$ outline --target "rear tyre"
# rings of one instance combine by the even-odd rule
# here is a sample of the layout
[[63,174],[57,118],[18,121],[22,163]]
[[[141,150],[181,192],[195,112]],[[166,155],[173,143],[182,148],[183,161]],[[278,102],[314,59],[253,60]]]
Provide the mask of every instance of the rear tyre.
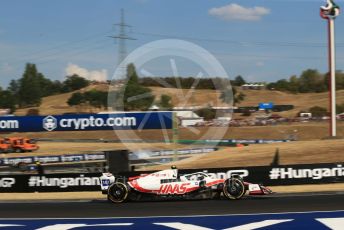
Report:
[[224,183],[223,189],[223,193],[227,199],[236,200],[242,198],[245,193],[245,187],[242,181],[238,178],[229,178],[231,179],[227,179]]
[[125,184],[120,182],[117,182],[113,184],[108,188],[108,200],[109,200],[114,203],[121,203],[126,201],[129,193],[128,188]]

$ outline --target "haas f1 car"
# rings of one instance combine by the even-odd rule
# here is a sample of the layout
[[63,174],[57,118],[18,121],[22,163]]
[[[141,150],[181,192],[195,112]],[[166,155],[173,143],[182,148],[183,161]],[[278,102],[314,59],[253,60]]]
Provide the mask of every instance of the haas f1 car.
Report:
[[171,169],[160,171],[142,176],[132,177],[127,179],[123,177],[116,177],[110,173],[103,173],[101,177],[100,177],[102,193],[107,195],[109,201],[116,203],[120,203],[128,201],[151,200],[182,199],[214,199],[224,197],[230,200],[236,200],[241,198],[248,192],[249,195],[267,195],[273,192],[269,189],[261,185],[244,182],[240,176],[233,176],[227,179],[213,179],[208,174],[203,172],[181,175],[178,174],[178,169],[172,167]]

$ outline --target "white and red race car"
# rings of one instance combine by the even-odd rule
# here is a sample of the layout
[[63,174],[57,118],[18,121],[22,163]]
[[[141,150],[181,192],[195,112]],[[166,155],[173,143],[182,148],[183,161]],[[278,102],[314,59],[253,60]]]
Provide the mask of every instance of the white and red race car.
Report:
[[203,198],[211,199],[220,198],[222,194],[228,199],[234,200],[242,198],[248,190],[248,195],[267,195],[273,192],[269,189],[261,185],[244,182],[241,177],[235,175],[227,179],[212,179],[207,173],[199,172],[189,174],[181,175],[178,174],[178,169],[172,167],[171,169],[160,171],[153,173],[130,178],[126,179],[122,177],[116,177],[110,173],[103,173],[100,179],[102,193],[108,195],[108,200],[115,203],[119,203],[127,201],[171,199],[176,199],[180,198],[185,199],[199,199]]

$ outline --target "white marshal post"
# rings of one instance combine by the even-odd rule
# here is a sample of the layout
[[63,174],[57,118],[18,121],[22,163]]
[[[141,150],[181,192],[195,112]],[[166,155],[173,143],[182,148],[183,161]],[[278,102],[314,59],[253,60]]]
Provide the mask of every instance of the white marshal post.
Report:
[[320,6],[320,16],[324,19],[328,21],[328,29],[329,57],[328,55],[329,63],[329,72],[330,76],[329,80],[330,102],[330,111],[331,115],[330,126],[330,137],[336,137],[336,83],[335,72],[336,74],[335,59],[335,22],[334,24],[335,18],[339,15],[340,11],[339,5],[335,4],[333,0],[327,0],[327,6]]

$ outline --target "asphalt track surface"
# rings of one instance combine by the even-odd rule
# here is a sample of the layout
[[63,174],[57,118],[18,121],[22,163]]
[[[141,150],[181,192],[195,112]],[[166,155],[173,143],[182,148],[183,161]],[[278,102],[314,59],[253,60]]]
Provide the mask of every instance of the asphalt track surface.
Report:
[[27,201],[23,202],[9,201],[2,201],[0,204],[0,218],[88,218],[111,217],[135,217],[158,216],[175,216],[208,215],[239,214],[266,213],[296,212],[315,211],[321,211],[342,210],[344,207],[344,193],[307,193],[305,194],[293,194],[275,195],[260,197],[246,197],[241,200],[232,201],[228,200],[204,200],[182,201],[131,202],[120,204],[113,204],[105,200],[47,201]]

